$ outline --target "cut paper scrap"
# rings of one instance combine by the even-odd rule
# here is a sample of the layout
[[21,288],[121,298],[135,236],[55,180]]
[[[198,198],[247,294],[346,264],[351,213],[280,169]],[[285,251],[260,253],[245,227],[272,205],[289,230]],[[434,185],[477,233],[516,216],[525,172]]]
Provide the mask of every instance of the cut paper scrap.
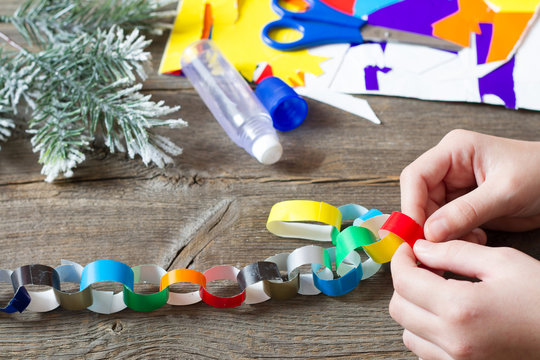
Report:
[[238,17],[237,0],[181,0],[178,6],[178,13],[171,34],[167,43],[161,63],[159,72],[163,73],[179,75],[180,57],[184,48],[195,40],[203,38],[209,35],[211,30],[211,25],[209,21],[215,25],[234,24]]
[[333,8],[349,15],[355,15],[359,17],[370,14],[380,9],[398,2],[403,0],[322,0],[322,2],[329,6]]
[[[237,3],[233,0],[212,1],[208,0],[184,0],[179,5],[178,14],[165,51],[160,68],[160,73],[179,74],[180,70],[180,57],[184,48],[193,41],[201,38],[203,32],[206,4],[211,8],[213,21],[211,33],[211,37],[226,57],[240,72],[249,82],[258,63],[265,61],[271,65],[274,75],[282,79],[290,85],[303,85],[304,81],[302,74],[310,73],[316,75],[321,75],[322,71],[319,65],[325,58],[309,54],[307,50],[296,51],[284,53],[271,48],[264,44],[260,35],[263,27],[269,22],[278,19],[278,15],[273,12],[269,1],[247,0]],[[235,19],[230,8],[238,10],[238,17]],[[282,36],[291,36],[290,32],[281,32]],[[215,2],[222,6],[215,9]]]
[[321,89],[306,87],[296,87],[295,90],[298,94],[327,104],[361,117],[370,121],[376,124],[382,124],[366,100],[355,97],[351,95],[335,92],[328,89]]
[[376,11],[399,2],[403,0],[356,0],[354,7],[354,15],[362,17],[360,16],[368,15]]
[[469,46],[470,34],[481,34],[480,24],[492,24],[493,28],[491,41],[486,62],[509,60],[515,51],[528,28],[538,7],[540,0],[512,1],[504,0],[404,0],[380,9],[369,15],[368,20],[369,24],[438,37],[465,46]]
[[458,8],[456,0],[405,0],[383,8],[373,13],[368,16],[368,24],[374,25],[426,35],[433,35],[433,23],[446,17],[456,12]]
[[[333,74],[329,89],[338,92],[354,94],[374,94],[410,97],[429,100],[479,102],[502,105],[511,108],[523,108],[540,111],[540,99],[537,95],[540,91],[540,76],[536,65],[540,56],[540,23],[537,19],[528,29],[527,33],[514,55],[507,60],[486,63],[487,55],[490,45],[492,24],[480,24],[481,34],[471,34],[470,46],[456,53],[416,45],[389,43],[384,47],[377,44],[363,44],[349,48],[344,55],[340,54],[330,60],[340,63],[339,69]],[[318,81],[306,76],[306,87],[317,87],[322,83],[329,83],[328,78]],[[376,71],[374,77],[371,69],[385,69],[389,71]]]
[[492,38],[486,62],[498,61],[508,59],[515,49],[526,30],[540,1],[527,1],[520,6],[504,1],[493,0],[489,3],[483,0],[459,0],[458,11],[451,15],[433,24],[433,35],[451,41],[464,46],[469,46],[470,33],[481,34],[480,24],[492,24]]
[[538,66],[540,59],[540,21],[536,20],[536,23],[531,28],[527,36],[523,41],[515,55],[515,59],[513,69],[513,77],[514,91],[516,98],[516,108],[523,108],[540,110],[540,71],[538,71]]

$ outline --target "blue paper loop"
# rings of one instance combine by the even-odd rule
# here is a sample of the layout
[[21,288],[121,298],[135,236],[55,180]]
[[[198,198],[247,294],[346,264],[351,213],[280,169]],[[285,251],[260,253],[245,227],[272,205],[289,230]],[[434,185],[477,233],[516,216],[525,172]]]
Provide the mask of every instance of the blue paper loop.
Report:
[[348,204],[338,207],[338,209],[342,215],[342,221],[354,220],[368,213],[368,210],[364,207],[360,205],[354,204]]
[[[9,302],[7,306],[0,308],[0,311],[6,313],[23,312],[27,308],[30,303],[31,299],[25,287],[19,287],[12,298]],[[11,278],[12,270],[0,269],[0,281],[5,282],[12,283]]]
[[[349,255],[355,258],[350,262],[356,265],[348,265],[352,268],[342,276],[334,279],[326,279],[319,276],[318,271],[323,265],[316,264],[312,265],[313,279],[314,285],[323,293],[329,296],[341,296],[355,289],[362,279],[363,271],[360,262],[360,257],[355,251]],[[332,263],[335,263],[336,259],[336,248],[334,247],[326,249],[331,259]],[[351,259],[349,256],[347,259]]]
[[83,269],[81,277],[80,290],[82,290],[94,283],[105,281],[112,281],[120,283],[126,286],[133,291],[134,281],[134,274],[132,269],[126,264],[113,260],[99,260],[88,264]]

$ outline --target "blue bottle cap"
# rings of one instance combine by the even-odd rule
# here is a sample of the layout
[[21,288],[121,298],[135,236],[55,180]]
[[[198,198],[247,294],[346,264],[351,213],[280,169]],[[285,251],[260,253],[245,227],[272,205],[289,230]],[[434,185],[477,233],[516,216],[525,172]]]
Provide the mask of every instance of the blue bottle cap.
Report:
[[302,123],[307,115],[308,109],[307,102],[294,91],[294,89],[277,77],[267,77],[259,83],[255,90],[256,95],[268,111],[273,121],[274,128],[280,131],[288,131],[296,128]]

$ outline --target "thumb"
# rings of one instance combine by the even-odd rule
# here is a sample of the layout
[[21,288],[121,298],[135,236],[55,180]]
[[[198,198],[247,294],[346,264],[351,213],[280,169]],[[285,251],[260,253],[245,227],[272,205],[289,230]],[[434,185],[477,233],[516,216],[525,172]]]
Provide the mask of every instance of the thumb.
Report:
[[500,268],[501,263],[501,259],[496,250],[496,248],[492,248],[460,240],[456,240],[440,243],[435,243],[424,240],[418,240],[414,246],[414,252],[418,260],[424,265],[434,269],[453,272],[452,273],[483,280],[495,269]]
[[501,203],[496,186],[491,186],[486,182],[472,191],[449,202],[433,213],[427,220],[424,228],[426,239],[437,242],[456,239],[470,232],[475,228],[497,217],[501,216],[504,209]]

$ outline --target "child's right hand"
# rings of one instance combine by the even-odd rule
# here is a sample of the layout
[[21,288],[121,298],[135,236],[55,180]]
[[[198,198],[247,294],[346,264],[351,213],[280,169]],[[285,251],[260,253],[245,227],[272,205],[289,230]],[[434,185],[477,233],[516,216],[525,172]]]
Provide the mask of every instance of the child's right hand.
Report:
[[439,144],[422,155],[403,170],[400,181],[402,211],[424,226],[426,239],[437,242],[460,238],[479,243],[485,243],[485,233],[476,227],[485,224],[488,228],[510,231],[524,231],[540,227],[540,142],[527,142],[495,137],[464,130],[454,130],[444,137]]

